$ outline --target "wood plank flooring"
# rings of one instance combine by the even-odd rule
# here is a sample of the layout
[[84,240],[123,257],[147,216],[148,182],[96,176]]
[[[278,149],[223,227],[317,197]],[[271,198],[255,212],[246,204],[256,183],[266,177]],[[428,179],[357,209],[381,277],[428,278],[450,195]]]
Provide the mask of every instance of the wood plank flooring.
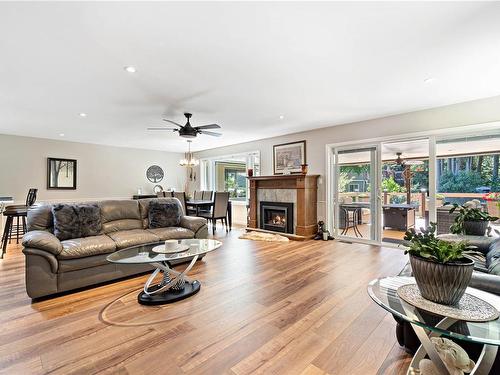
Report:
[[239,230],[233,230],[227,237],[220,228],[217,236],[225,243],[220,249],[208,255],[192,269],[190,276],[201,281],[202,289],[196,296],[171,305],[148,307],[137,304],[136,296],[148,276],[141,276],[32,303],[24,291],[24,259],[20,246],[10,245],[5,259],[0,260],[0,374],[230,374],[234,375],[261,374],[331,375],[336,374],[405,374],[410,358],[395,341],[395,323],[392,317],[371,301],[366,292],[366,284],[373,278],[397,274],[407,261],[401,250],[364,245],[320,241],[290,242],[286,244],[238,240]]

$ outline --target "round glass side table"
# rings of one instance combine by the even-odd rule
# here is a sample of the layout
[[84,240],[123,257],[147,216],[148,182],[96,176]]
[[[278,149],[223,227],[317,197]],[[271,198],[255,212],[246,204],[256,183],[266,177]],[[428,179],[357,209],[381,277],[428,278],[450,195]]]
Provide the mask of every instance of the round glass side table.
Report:
[[[397,290],[400,286],[415,283],[415,279],[411,277],[403,277],[397,276],[372,280],[368,286],[368,292],[373,301],[392,314],[410,323],[421,343],[420,347],[416,353],[409,367],[407,374],[415,373],[421,360],[427,356],[441,373],[445,375],[450,374],[436,350],[431,340],[432,337],[444,336],[483,345],[482,351],[471,374],[477,375],[482,374],[489,374],[496,357],[500,340],[500,319],[487,322],[472,322],[443,317],[438,317],[407,303],[397,295]],[[474,288],[468,288],[467,293],[478,297],[494,306],[498,310],[500,310],[500,297]]]

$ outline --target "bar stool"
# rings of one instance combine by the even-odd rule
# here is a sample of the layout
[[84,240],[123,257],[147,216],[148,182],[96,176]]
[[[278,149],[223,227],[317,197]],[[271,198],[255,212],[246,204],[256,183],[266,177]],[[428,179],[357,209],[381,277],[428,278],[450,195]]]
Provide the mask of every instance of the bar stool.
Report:
[[3,256],[6,251],[7,243],[11,243],[11,242],[15,235],[16,240],[16,244],[19,244],[19,238],[23,236],[27,231],[26,220],[28,208],[34,204],[36,200],[37,189],[29,189],[25,205],[14,205],[6,206],[3,212],[3,214],[6,218],[4,230],[1,241],[2,249],[0,258],[3,258]]

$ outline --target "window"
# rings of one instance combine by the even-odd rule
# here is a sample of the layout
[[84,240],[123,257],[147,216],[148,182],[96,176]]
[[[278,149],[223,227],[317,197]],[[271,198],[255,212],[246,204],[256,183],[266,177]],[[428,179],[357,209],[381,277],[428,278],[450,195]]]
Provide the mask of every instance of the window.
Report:
[[260,175],[260,152],[250,152],[241,154],[202,160],[201,165],[202,176],[201,181],[201,189],[205,190],[226,191],[230,193],[230,199],[233,201],[247,201],[249,194],[249,189],[247,175],[247,170],[252,167],[254,176]]

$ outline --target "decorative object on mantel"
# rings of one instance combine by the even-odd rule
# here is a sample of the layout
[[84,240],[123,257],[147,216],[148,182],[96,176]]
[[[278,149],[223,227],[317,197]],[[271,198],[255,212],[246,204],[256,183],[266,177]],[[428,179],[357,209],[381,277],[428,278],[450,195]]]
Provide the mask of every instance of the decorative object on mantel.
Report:
[[470,282],[474,265],[474,261],[465,257],[468,249],[471,249],[466,242],[446,242],[435,237],[436,223],[431,222],[428,228],[417,234],[413,227],[405,233],[404,241],[410,241],[409,248],[404,252],[410,254],[410,261],[414,276],[421,293],[424,298],[437,303],[447,305],[454,305],[458,303],[464,294],[466,289]]
[[258,241],[275,242],[288,242],[289,240],[287,237],[277,234],[266,233],[264,232],[248,231],[250,232],[245,233],[240,236],[239,235],[239,239],[246,239]]
[[[447,338],[437,337],[432,337],[431,341],[435,348],[439,356],[442,359],[450,374],[457,375],[462,375],[466,373],[470,373],[475,367],[475,362],[470,359],[466,351],[456,343]],[[439,375],[441,374],[431,360],[427,359],[422,359],[419,363],[419,375]]]
[[179,161],[179,165],[187,168],[191,168],[195,167],[199,165],[199,160],[195,159],[191,151],[190,150],[191,140],[188,140],[188,151],[189,152],[185,153],[184,158]]
[[149,181],[153,183],[156,183],[161,182],[164,176],[164,172],[162,168],[157,165],[153,165],[148,168],[146,172],[146,176]]
[[279,174],[297,173],[302,173],[302,165],[306,163],[306,140],[301,141],[275,145],[273,147],[273,170],[275,175]]
[[47,189],[75,190],[77,185],[77,160],[71,159],[52,158],[48,157],[47,160]]
[[499,317],[499,312],[495,307],[479,298],[466,292],[456,305],[447,305],[436,303],[424,298],[420,292],[419,287],[415,284],[408,284],[402,286],[397,289],[397,293],[400,298],[410,304],[418,308],[426,311],[435,314],[454,319],[475,322],[485,322],[494,320]]
[[305,163],[301,165],[301,173],[305,175],[308,173],[308,165],[309,164]]
[[248,168],[247,172],[247,176],[249,177],[253,177],[253,168]]

